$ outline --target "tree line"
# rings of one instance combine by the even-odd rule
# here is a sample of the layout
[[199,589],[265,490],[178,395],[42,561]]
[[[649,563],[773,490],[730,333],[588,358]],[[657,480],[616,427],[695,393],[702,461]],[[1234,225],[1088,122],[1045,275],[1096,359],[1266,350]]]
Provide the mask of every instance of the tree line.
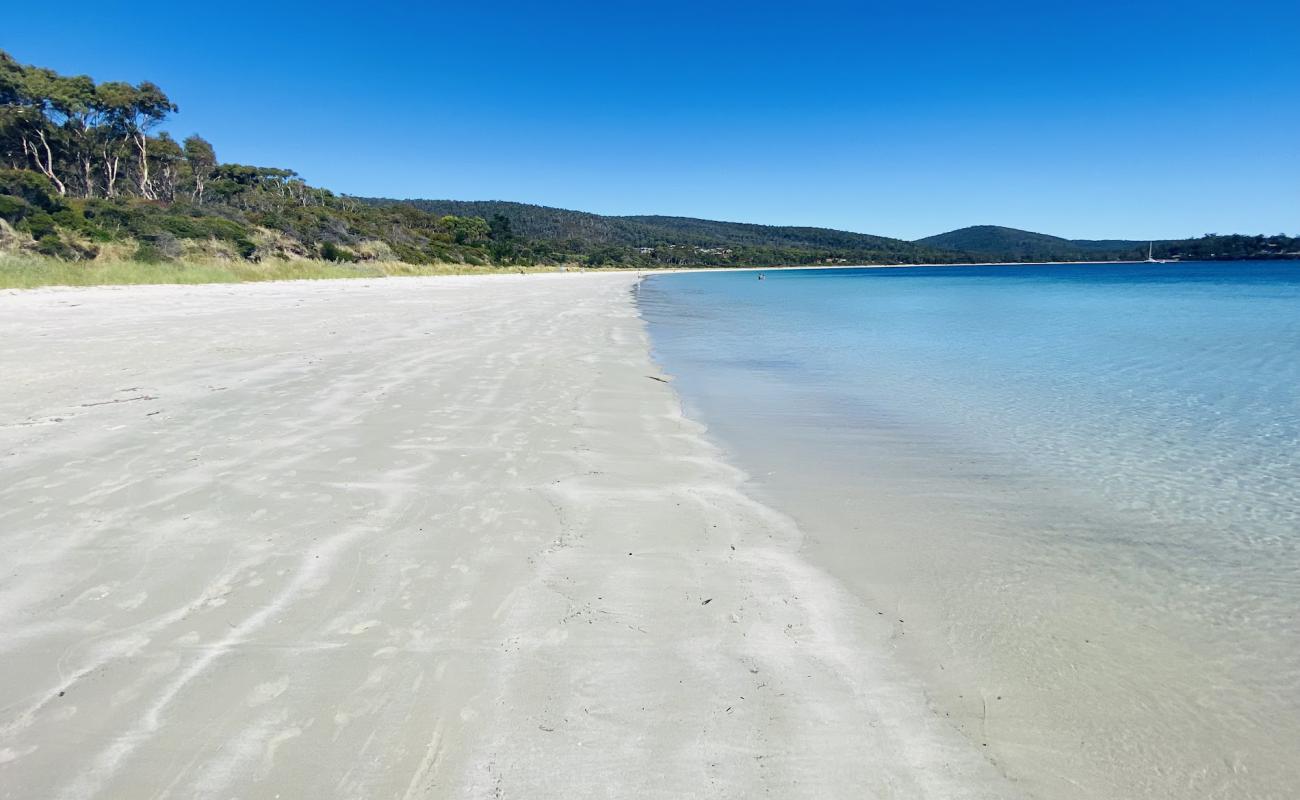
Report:
[[[334,261],[395,260],[416,264],[443,262],[508,265],[581,264],[626,267],[943,262],[1024,259],[1023,247],[1002,239],[987,248],[974,241],[915,242],[819,228],[767,226],[659,216],[612,217],[516,203],[352,198],[311,186],[291,169],[220,162],[213,145],[196,133],[178,142],[162,127],[179,108],[166,92],[153,82],[101,81],[22,63],[0,49],[0,248],[27,250],[67,259],[95,258],[108,242],[135,248],[133,257],[144,261],[192,256],[245,258],[323,258]],[[1156,244],[1156,255],[1196,258],[1294,258],[1300,242],[1286,237],[1213,237]],[[1063,259],[1136,257],[1132,242],[1075,242],[1012,231],[1008,232],[1069,245]]]
[[178,142],[161,127],[179,107],[155,82],[98,81],[86,75],[64,75],[45,67],[24,64],[0,49],[0,219],[33,238],[36,252],[67,258],[93,258],[101,242],[138,241],[137,258],[176,257],[195,250],[184,243],[223,242],[239,257],[322,257],[331,260],[397,259],[410,262],[459,261],[474,263],[504,262],[533,254],[510,233],[508,221],[377,208],[310,185],[291,169],[220,162],[212,144],[197,133]]
[[217,161],[211,144],[196,134],[178,144],[167,132],[151,133],[178,107],[159,86],[147,80],[135,85],[116,81],[97,83],[87,75],[65,76],[47,68],[21,64],[6,52],[0,50],[0,152],[9,168],[35,168],[53,184],[59,195],[87,198],[132,194],[146,199],[171,201],[183,190],[201,203]]

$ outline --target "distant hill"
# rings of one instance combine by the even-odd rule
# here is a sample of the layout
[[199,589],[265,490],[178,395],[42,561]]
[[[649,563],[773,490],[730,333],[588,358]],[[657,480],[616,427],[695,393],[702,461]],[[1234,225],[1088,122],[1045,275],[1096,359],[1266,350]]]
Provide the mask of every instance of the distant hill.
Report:
[[1131,259],[1145,257],[1145,243],[1122,240],[1071,240],[1045,234],[1000,226],[983,225],[968,227],[920,239],[916,243],[944,250],[952,250],[1000,261],[1072,261],[1092,259],[1108,260]]
[[[1084,261],[1140,260],[1146,258],[1148,242],[1129,240],[1075,240],[1002,226],[985,225],[968,227],[913,241],[819,227],[763,225],[658,215],[611,216],[508,201],[407,200],[353,198],[373,207],[417,211],[436,217],[480,218],[491,222],[494,253],[533,254],[527,257],[601,265],[636,266],[771,266],[778,265]],[[1285,236],[1219,236],[1211,234],[1195,239],[1154,241],[1155,258],[1192,259],[1295,258],[1300,242]]]
[[1039,233],[994,225],[978,225],[959,229],[915,240],[938,248],[971,252],[1008,252],[1017,250],[1027,252],[1072,247],[1071,240]]
[[698,264],[748,264],[763,265],[833,263],[949,263],[965,259],[967,255],[899,239],[816,227],[772,226],[669,216],[611,216],[505,201],[403,200],[368,198],[363,202],[384,206],[409,206],[432,214],[507,220],[510,233],[523,240],[544,240],[551,249],[583,257],[591,263]]
[[1294,259],[1300,256],[1300,239],[1280,234],[1273,236],[1220,235],[1208,234],[1198,238],[1147,241],[1125,240],[1073,240],[1006,227],[985,225],[968,227],[920,239],[915,243],[943,250],[961,251],[979,259],[994,261],[1098,261],[1143,260],[1151,253],[1156,259],[1195,260]]

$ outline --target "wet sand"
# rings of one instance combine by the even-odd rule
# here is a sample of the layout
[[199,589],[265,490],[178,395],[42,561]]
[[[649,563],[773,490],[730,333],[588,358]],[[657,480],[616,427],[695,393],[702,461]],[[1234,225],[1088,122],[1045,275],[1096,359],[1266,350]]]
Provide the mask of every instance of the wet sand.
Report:
[[1297,499],[1295,360],[1287,358],[1300,344],[1294,276],[1271,265],[1189,264],[1163,274],[1143,266],[1095,278],[1083,267],[1054,276],[1055,268],[939,274],[770,274],[764,284],[743,275],[679,275],[648,279],[638,297],[657,354],[693,419],[704,422],[731,462],[752,474],[746,493],[792,517],[804,535],[803,553],[898,625],[892,651],[922,677],[930,700],[1028,794],[1055,800],[1165,799],[1290,800],[1300,785],[1300,640],[1294,611],[1300,606]]
[[1016,791],[969,741],[929,708],[923,691],[889,654],[893,627],[802,557],[800,530],[741,491],[742,479],[688,418],[654,363],[632,298],[636,275],[592,274],[52,290],[0,293],[0,631],[0,798],[403,797],[1016,797]]

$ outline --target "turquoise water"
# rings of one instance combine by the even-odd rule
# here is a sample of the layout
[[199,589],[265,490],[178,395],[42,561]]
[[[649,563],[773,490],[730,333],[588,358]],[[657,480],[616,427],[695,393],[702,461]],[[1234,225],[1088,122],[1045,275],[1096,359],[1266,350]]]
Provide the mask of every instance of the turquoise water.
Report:
[[1013,777],[1045,796],[1290,797],[1300,789],[1300,668],[1300,262],[1206,263],[780,271],[682,274],[652,277],[641,285],[638,298],[657,354],[687,408],[754,478],[754,491],[798,520],[809,535],[808,551],[870,604],[907,609],[914,619],[899,635],[899,652],[931,680],[936,713],[946,714]]

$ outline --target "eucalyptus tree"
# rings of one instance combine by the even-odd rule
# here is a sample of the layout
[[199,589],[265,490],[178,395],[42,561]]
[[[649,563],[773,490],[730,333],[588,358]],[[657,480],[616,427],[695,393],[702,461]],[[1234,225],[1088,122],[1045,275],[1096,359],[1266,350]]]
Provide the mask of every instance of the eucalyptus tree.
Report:
[[187,167],[182,147],[164,130],[151,140],[147,158],[152,166],[151,174],[155,176],[152,184],[157,199],[170,203],[174,201],[182,176],[182,170]]
[[7,165],[13,169],[18,169],[25,165],[28,157],[24,141],[19,131],[24,115],[31,110],[25,102],[24,82],[25,68],[7,53],[0,49],[0,149]]
[[115,81],[100,83],[96,88],[96,102],[104,119],[98,130],[97,145],[106,196],[117,197],[117,184],[121,170],[121,163],[132,133],[127,121],[135,90],[130,84]]
[[138,184],[140,195],[148,199],[159,199],[150,178],[148,145],[150,141],[149,131],[163,122],[168,114],[177,112],[178,108],[159,87],[145,80],[136,86],[130,103],[126,106],[123,123],[138,154]]
[[127,151],[134,150],[136,157],[136,181],[138,194],[148,199],[157,199],[157,194],[151,180],[149,158],[149,131],[178,109],[156,84],[146,81],[135,86],[122,82],[105,82],[96,87],[96,101],[99,105],[104,121],[100,145],[107,195],[116,196],[116,185],[121,173],[121,162]]
[[5,110],[0,120],[7,155],[12,164],[14,143],[24,158],[48,178],[61,194],[66,194],[70,183],[78,184],[82,196],[91,196],[94,191],[94,138],[100,110],[95,100],[96,83],[88,76],[63,76],[50,69],[20,64],[8,54],[0,50],[0,105]]
[[61,76],[49,69],[29,69],[29,87],[33,95],[40,96],[43,106],[44,119],[56,130],[63,150],[61,160],[65,161],[82,196],[91,197],[95,192],[95,144],[103,111],[96,102],[96,85],[90,76]]
[[63,130],[51,123],[51,117],[58,113],[58,104],[52,95],[56,95],[60,77],[51,70],[21,65],[5,54],[3,69],[4,76],[0,93],[5,101],[5,128],[12,128],[22,153],[55,187],[60,195],[67,195],[67,186],[61,175],[67,148]]
[[465,244],[480,242],[487,240],[491,234],[491,229],[486,221],[480,217],[460,217],[453,215],[445,215],[438,220],[438,227],[449,235],[454,243]]
[[203,138],[195,134],[186,138],[183,143],[184,158],[188,166],[193,187],[192,199],[202,206],[207,183],[217,166],[217,160],[213,146]]

